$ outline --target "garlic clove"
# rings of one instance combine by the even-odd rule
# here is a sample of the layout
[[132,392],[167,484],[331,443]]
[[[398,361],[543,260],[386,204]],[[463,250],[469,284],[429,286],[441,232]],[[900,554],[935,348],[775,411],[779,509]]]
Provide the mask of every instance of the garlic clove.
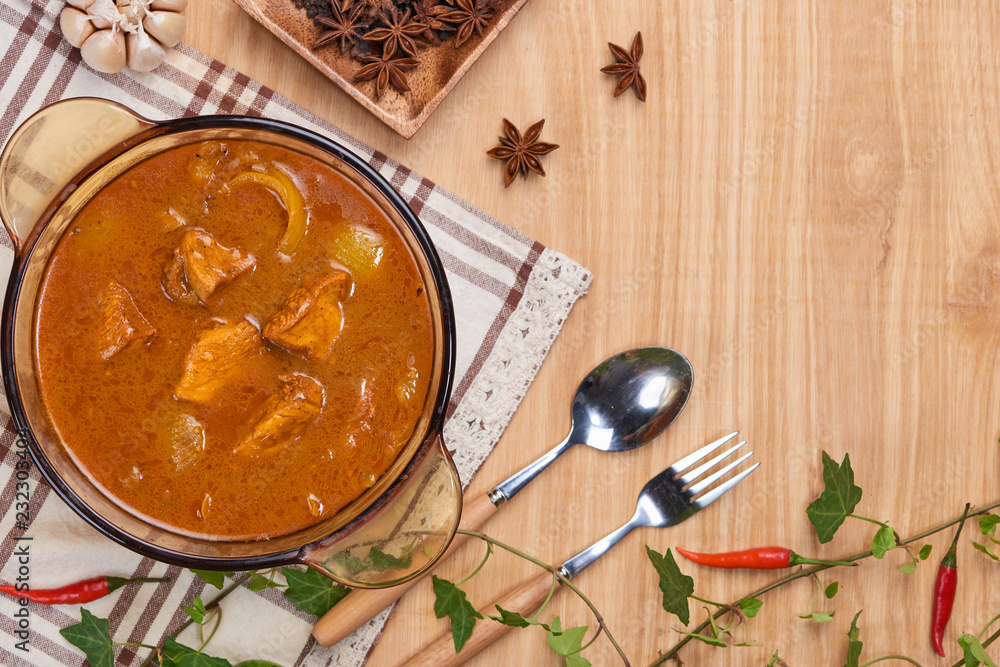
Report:
[[149,72],[161,64],[166,59],[166,52],[162,46],[141,29],[138,33],[126,35],[127,64],[130,69],[136,72]]
[[106,30],[98,30],[85,40],[81,47],[81,55],[85,63],[97,71],[107,73],[116,73],[122,70],[126,64],[126,47],[124,34],[120,30],[110,29]]
[[164,46],[170,48],[176,46],[182,38],[186,25],[186,21],[183,15],[172,11],[158,10],[160,11],[148,11],[142,25],[149,34]]
[[184,10],[188,4],[188,0],[152,0],[152,1],[149,7],[154,10],[163,10],[176,12],[180,12]]
[[82,10],[86,10],[93,4],[94,0],[67,0],[67,4],[75,8]]
[[73,46],[79,48],[95,31],[92,21],[86,13],[72,7],[67,7],[60,13],[60,26],[63,34],[67,41]]
[[118,0],[117,7],[122,18],[120,22],[123,29],[130,33],[134,33],[146,14],[143,4],[137,1],[129,0]]
[[98,30],[104,30],[110,28],[113,24],[118,22],[120,14],[113,0],[96,0],[87,8],[87,12],[91,16],[94,27]]

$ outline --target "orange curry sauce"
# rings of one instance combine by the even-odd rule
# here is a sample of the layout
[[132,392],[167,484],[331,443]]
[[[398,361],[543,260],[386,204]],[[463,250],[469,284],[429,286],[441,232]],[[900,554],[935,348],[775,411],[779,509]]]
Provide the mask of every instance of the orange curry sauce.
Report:
[[[256,540],[287,534],[331,516],[374,483],[396,458],[423,410],[432,365],[433,337],[429,305],[414,258],[385,215],[352,182],[316,160],[269,144],[227,140],[171,149],[128,170],[89,202],[63,236],[49,263],[36,309],[35,363],[49,420],[81,468],[117,503],[156,525],[207,539]],[[296,206],[307,231],[297,241],[289,226]]]

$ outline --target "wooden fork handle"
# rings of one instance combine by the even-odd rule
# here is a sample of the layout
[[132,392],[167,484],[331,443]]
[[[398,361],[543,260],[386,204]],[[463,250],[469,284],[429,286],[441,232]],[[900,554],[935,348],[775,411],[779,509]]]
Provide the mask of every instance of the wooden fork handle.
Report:
[[[440,635],[418,653],[405,662],[406,667],[453,667],[464,663],[504,635],[511,627],[485,618],[476,622],[472,635],[459,653],[455,653],[454,642],[450,632]],[[484,617],[488,614],[498,615],[496,604],[510,611],[516,611],[527,617],[539,608],[545,600],[551,588],[553,575],[547,572],[543,572],[488,606],[479,610]]]
[[[316,623],[312,633],[317,642],[324,646],[333,646],[351,634],[362,625],[402,597],[404,593],[431,572],[429,570],[417,577],[401,585],[381,589],[363,590],[353,590]],[[479,530],[498,509],[485,494],[478,494],[473,497],[465,499],[459,528],[465,530]],[[452,543],[441,557],[440,563],[457,551],[469,537],[457,534]]]

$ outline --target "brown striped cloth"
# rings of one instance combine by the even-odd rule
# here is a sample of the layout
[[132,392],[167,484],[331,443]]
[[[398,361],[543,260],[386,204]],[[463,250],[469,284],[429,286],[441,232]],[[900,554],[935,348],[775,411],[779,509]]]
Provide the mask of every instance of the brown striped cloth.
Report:
[[[167,62],[150,74],[98,74],[80,62],[79,52],[62,39],[57,22],[63,3],[43,0],[0,0],[0,143],[5,143],[14,129],[38,108],[65,97],[96,96],[115,100],[152,119],[215,113],[259,115],[291,122],[329,136],[360,155],[390,181],[426,225],[446,269],[457,310],[457,376],[444,435],[467,484],[503,432],[576,299],[585,293],[592,277],[579,264],[512,229],[231,68],[184,45],[171,52]],[[216,591],[189,572],[133,554],[96,533],[51,492],[17,444],[10,419],[2,415],[0,434],[0,536],[0,582],[9,584],[25,578],[33,588],[54,587],[98,575],[169,577],[171,582],[128,587],[85,606],[98,617],[108,618],[114,641],[159,645],[187,619],[183,607],[199,595],[208,601]],[[315,619],[290,607],[277,589],[255,592],[241,588],[224,600],[222,624],[206,651],[235,663],[256,658],[287,665],[362,665],[387,617],[386,612],[336,647],[328,649],[314,645],[309,632]],[[72,606],[19,606],[14,599],[0,595],[0,664],[9,667],[29,665],[83,665],[83,654],[63,639],[58,630],[80,621],[80,609]],[[117,664],[139,666],[149,650],[123,647],[116,648]],[[14,257],[11,242],[0,233],[0,275],[7,276]],[[178,638],[188,646],[200,643],[189,629]]]

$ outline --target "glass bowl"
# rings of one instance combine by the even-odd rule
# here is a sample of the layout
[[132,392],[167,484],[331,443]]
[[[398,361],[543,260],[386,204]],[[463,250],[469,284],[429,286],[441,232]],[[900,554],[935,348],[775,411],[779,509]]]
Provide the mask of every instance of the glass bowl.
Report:
[[[380,587],[403,582],[428,568],[450,544],[461,514],[461,480],[440,435],[454,374],[455,339],[453,307],[444,270],[425,229],[411,210],[385,179],[347,149],[309,130],[278,121],[240,116],[204,116],[153,122],[111,101],[79,97],[47,106],[25,121],[12,135],[0,159],[0,216],[15,245],[15,259],[7,289],[2,320],[2,371],[13,420],[44,477],[63,500],[85,520],[114,541],[145,556],[189,568],[230,571],[268,568],[296,563],[316,568],[336,581],[353,587]],[[367,491],[334,515],[299,531],[267,540],[245,541],[198,539],[148,522],[128,511],[95,486],[62,445],[45,415],[33,357],[34,315],[39,289],[50,257],[67,226],[86,203],[116,177],[155,154],[184,144],[243,139],[274,144],[316,159],[344,175],[381,208],[407,244],[418,265],[431,307],[434,341],[433,369],[425,405],[414,432],[389,469]],[[371,558],[374,548],[396,559]]]

